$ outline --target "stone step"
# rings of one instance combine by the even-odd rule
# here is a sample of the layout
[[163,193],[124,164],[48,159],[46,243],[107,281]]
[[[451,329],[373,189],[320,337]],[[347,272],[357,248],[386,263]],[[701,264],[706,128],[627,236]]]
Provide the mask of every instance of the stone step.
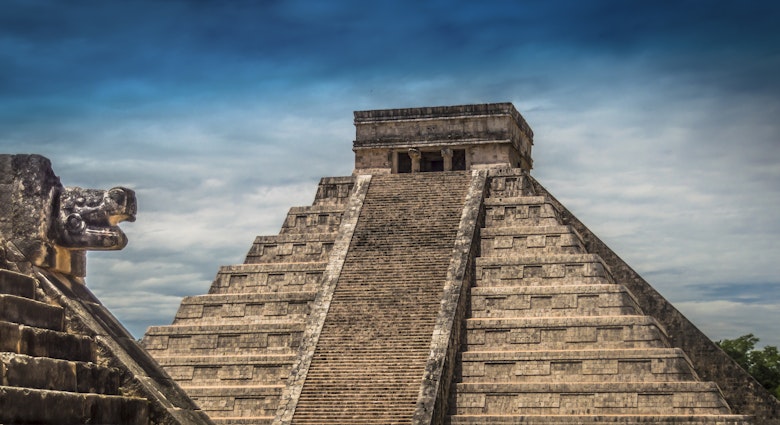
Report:
[[[341,422],[334,422],[334,419],[346,419],[350,417],[358,417],[365,415],[364,417],[375,416],[381,416],[387,419],[395,418],[397,420],[402,419],[402,414],[398,414],[415,406],[415,400],[411,399],[399,400],[395,401],[386,399],[379,403],[374,403],[369,399],[360,399],[347,402],[342,401],[332,402],[324,406],[318,405],[309,405],[305,403],[299,405],[305,409],[305,411],[296,415],[292,423],[298,423],[303,420],[308,419],[319,419],[323,421],[322,423],[339,423]],[[410,423],[409,417],[406,417],[406,423]],[[381,399],[380,393],[376,399]],[[328,397],[326,395],[319,394],[323,397]]]
[[272,416],[275,412],[284,385],[242,386],[233,386],[221,385],[206,387],[195,387],[181,386],[198,406],[212,419],[224,417],[231,418],[265,416]]
[[480,238],[494,238],[502,236],[509,236],[513,237],[518,235],[529,236],[558,236],[566,234],[573,234],[577,239],[581,240],[581,238],[574,228],[569,225],[563,225],[558,224],[547,226],[509,226],[484,228],[480,230]]
[[620,424],[628,425],[655,424],[716,425],[754,425],[753,421],[750,416],[730,415],[533,415],[519,414],[517,415],[464,415],[450,416],[448,424],[453,425],[597,425]]
[[[490,198],[516,197],[521,196],[532,196],[534,192],[528,180],[519,170],[491,170],[490,178],[488,180],[488,187],[487,196]],[[501,173],[507,173],[507,175],[497,175]]]
[[515,226],[554,226],[562,224],[561,215],[559,210],[542,196],[528,196],[526,197],[514,197],[486,198],[484,202],[485,210],[485,228]]
[[[110,395],[75,393],[70,392],[0,386],[0,423],[12,424],[35,423],[60,424],[105,424],[128,425],[145,425],[149,423],[148,401],[144,399]],[[29,406],[39,406],[35,409],[30,409]]]
[[[346,412],[339,415],[315,415],[311,417],[302,417],[291,422],[296,425],[306,425],[304,424],[319,425],[335,424],[342,425],[399,425],[411,423],[404,417],[400,417],[396,415],[378,415],[374,412],[366,413],[370,416],[356,415]],[[362,411],[364,409],[357,409]]]
[[245,385],[276,385],[283,384],[287,379],[296,358],[292,353],[287,355],[250,355],[228,356],[180,356],[158,357],[156,359],[169,375],[181,385],[188,386]]
[[340,388],[347,384],[352,387],[359,386],[366,386],[366,388],[375,389],[382,384],[388,384],[389,387],[397,388],[402,386],[409,382],[419,382],[422,378],[422,370],[417,370],[405,369],[399,363],[397,370],[389,370],[378,372],[366,373],[359,369],[355,368],[339,370],[333,370],[325,372],[317,373],[307,376],[307,383],[312,387],[309,389],[320,388]]
[[653,382],[676,381],[694,381],[698,379],[691,366],[689,360],[680,349],[667,348],[657,349],[606,350],[522,351],[462,352],[462,382],[468,383],[479,382],[599,382],[639,381]]
[[357,363],[333,362],[329,368],[318,369],[313,371],[307,375],[307,379],[314,378],[323,380],[327,380],[334,376],[338,376],[351,375],[346,377],[351,381],[362,381],[365,377],[369,377],[383,378],[390,375],[405,379],[412,377],[420,378],[422,368],[417,368],[413,367],[406,361],[390,358],[385,363],[376,364],[370,369],[365,367],[365,363]]
[[203,325],[192,326],[186,325],[154,326],[149,328],[143,341],[144,347],[156,357],[164,352],[170,355],[174,353],[191,355],[236,354],[240,351],[252,350],[256,352],[286,354],[299,345],[304,327],[304,323],[293,323],[279,322],[277,323],[247,324]]
[[41,357],[33,357],[25,355],[4,352],[0,354],[0,383],[6,386],[85,393],[93,393],[113,395],[119,394],[120,371],[88,362],[78,362]]
[[[416,359],[426,358],[428,355],[422,355],[415,350],[398,350],[395,352],[389,353],[382,348],[373,349],[368,348],[359,351],[350,349],[338,354],[342,359],[349,360],[349,364],[365,362],[369,364],[375,363],[384,359],[388,361],[394,360],[403,361],[408,361]],[[321,351],[316,354],[323,362],[333,360],[322,354]]]
[[455,414],[477,415],[481,414],[566,415],[612,415],[619,414],[642,415],[718,415],[729,414],[730,410],[715,384],[707,382],[623,382],[604,383],[460,383],[456,385]]
[[[384,425],[409,424],[415,405],[415,401],[410,401],[404,403],[388,405],[372,406],[366,403],[362,403],[357,405],[345,405],[341,408],[331,408],[327,410],[312,410],[311,413],[296,414],[292,422],[295,425],[303,425],[307,424],[316,425],[365,425],[380,424]],[[333,405],[339,405],[338,401],[330,404]],[[389,411],[394,413],[385,413]]]
[[245,264],[291,262],[315,262],[326,261],[338,233],[333,232],[329,233],[283,234],[268,236],[257,236],[245,259]]
[[210,418],[212,422],[216,425],[271,425],[273,422],[274,416],[270,415],[271,416],[255,416],[233,417],[228,417]]
[[0,351],[26,355],[34,357],[50,357],[50,358],[94,363],[96,359],[96,352],[94,344],[91,338],[52,330],[22,325],[15,323],[0,321]]
[[265,319],[276,320],[283,318],[290,320],[304,320],[310,309],[310,305],[316,297],[316,291],[302,292],[245,293],[219,294],[213,294],[185,297],[182,301],[174,320],[174,324],[180,325],[195,324],[199,322],[226,322],[255,321]]
[[0,269],[0,294],[8,294],[31,299],[35,299],[35,293],[36,283],[35,279],[30,276],[8,270]]
[[543,317],[599,315],[603,316],[618,315],[638,315],[642,313],[636,301],[623,285],[610,284],[606,285],[588,285],[538,286],[482,287],[471,288],[471,306],[473,318]]
[[[336,335],[326,335],[320,338],[321,346],[320,352],[325,353],[364,351],[374,351],[380,349],[396,348],[401,351],[418,348],[425,345],[429,341],[432,334],[432,329],[418,335],[403,335],[403,333],[391,328],[386,328],[384,333],[376,330],[362,330],[363,334],[359,335],[353,334],[349,332],[340,332]],[[365,350],[360,348],[365,346]]]
[[477,257],[475,282],[477,286],[510,286],[598,284],[615,283],[602,259],[597,254],[562,254],[558,255],[540,255],[518,256],[504,258],[490,257]]
[[314,206],[329,205],[346,205],[355,182],[355,176],[345,176],[343,177],[325,177],[320,180],[313,204]]
[[380,393],[372,394],[368,397],[353,394],[337,393],[318,393],[317,396],[329,401],[325,403],[312,403],[302,400],[298,406],[304,409],[300,411],[296,409],[294,424],[306,418],[321,418],[331,424],[334,417],[348,418],[350,414],[354,417],[380,415],[386,418],[406,419],[406,423],[410,423],[409,417],[403,418],[404,409],[408,412],[416,404],[416,397],[398,397],[391,393],[387,394]]
[[208,293],[213,294],[245,293],[302,292],[317,291],[327,264],[325,261],[315,263],[288,263],[276,264],[270,263],[221,266],[218,273]]
[[293,207],[289,210],[281,229],[280,234],[300,234],[337,232],[339,229],[344,210],[344,205],[322,205],[320,206],[309,206]]
[[229,365],[261,365],[292,364],[297,359],[296,355],[292,354],[252,354],[248,355],[212,355],[190,356],[158,356],[154,358],[161,366],[186,366],[193,367],[211,365],[215,367]]
[[0,294],[0,321],[11,322],[29,326],[59,331],[63,330],[64,322],[64,313],[62,307],[52,305],[25,297],[14,295],[4,294]]
[[481,230],[481,257],[505,257],[531,255],[539,253],[552,254],[571,254],[582,253],[586,251],[581,237],[568,226],[557,225],[553,226],[530,226],[520,227],[516,226],[504,227],[489,227]]
[[[351,379],[336,381],[338,380],[324,380],[309,382],[307,377],[307,384],[306,393],[327,393],[332,395],[339,394],[365,395],[380,394],[385,394],[389,392],[404,391],[410,384],[417,385],[421,384],[422,378],[422,369],[419,375],[414,379],[385,379],[365,380]],[[409,393],[405,396],[411,399],[417,397]],[[311,403],[318,403],[318,400],[310,400]],[[380,397],[375,400],[381,400]]]
[[608,348],[612,349],[645,348],[664,348],[668,346],[666,335],[654,319],[646,316],[624,316],[601,316],[534,318],[466,319],[467,329],[463,351],[532,350],[587,349]]

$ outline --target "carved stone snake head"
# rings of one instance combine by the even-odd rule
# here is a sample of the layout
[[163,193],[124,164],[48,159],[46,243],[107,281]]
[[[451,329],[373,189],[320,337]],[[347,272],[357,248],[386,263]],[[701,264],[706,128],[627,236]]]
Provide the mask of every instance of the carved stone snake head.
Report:
[[55,241],[58,245],[69,249],[84,250],[118,250],[124,248],[127,243],[127,237],[117,225],[123,221],[134,221],[137,210],[137,203],[134,191],[123,187],[116,187],[108,190],[84,189],[77,187],[69,187],[64,189],[59,198],[59,209],[55,226]]

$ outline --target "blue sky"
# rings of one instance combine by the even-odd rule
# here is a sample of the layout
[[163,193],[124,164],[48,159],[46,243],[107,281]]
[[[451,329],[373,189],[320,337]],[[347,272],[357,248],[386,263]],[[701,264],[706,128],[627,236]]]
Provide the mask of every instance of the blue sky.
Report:
[[732,338],[752,331],[766,344],[780,345],[780,218],[780,6],[771,1],[400,1],[85,1],[5,0],[0,9],[0,152],[39,153],[49,157],[65,185],[107,188],[122,184],[138,191],[139,220],[123,225],[131,241],[125,251],[89,253],[88,285],[138,338],[147,326],[170,323],[182,296],[205,293],[219,266],[241,262],[255,235],[277,233],[289,206],[311,204],[319,177],[347,175],[352,171],[353,110],[512,101],[535,131],[535,177],[712,339]]

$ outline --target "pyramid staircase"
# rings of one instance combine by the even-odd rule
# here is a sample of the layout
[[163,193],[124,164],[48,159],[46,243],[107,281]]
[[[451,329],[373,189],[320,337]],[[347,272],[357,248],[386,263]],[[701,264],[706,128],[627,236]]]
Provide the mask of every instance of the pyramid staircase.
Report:
[[471,174],[467,172],[378,175],[372,177],[342,270],[292,420],[292,424],[393,424],[410,423],[418,398],[431,345],[431,337],[439,310],[446,276]]
[[451,390],[449,423],[455,425],[500,424],[603,424],[675,423],[695,425],[714,424],[732,425],[752,423],[745,416],[733,415],[715,383],[700,381],[684,352],[671,347],[663,327],[654,319],[643,314],[632,294],[612,276],[599,255],[587,253],[580,235],[570,226],[563,224],[560,213],[546,197],[536,195],[523,173],[497,172],[489,181],[489,193],[485,200],[485,226],[481,231],[481,255],[476,262],[475,284],[471,289],[471,305],[460,353],[461,369]]
[[99,364],[97,344],[92,337],[68,328],[64,308],[47,297],[39,288],[35,278],[0,268],[0,423],[59,423],[76,424],[97,423],[139,425],[149,423],[149,410],[147,399],[125,395],[120,385],[121,372],[117,369]]
[[143,340],[143,345],[216,424],[270,424],[279,403],[279,398],[294,362],[309,313],[320,286],[354,180],[350,177],[322,178],[313,206],[291,208],[278,236],[257,236],[248,253],[244,264],[221,267],[207,295],[188,297],[183,300],[172,325],[150,327]]

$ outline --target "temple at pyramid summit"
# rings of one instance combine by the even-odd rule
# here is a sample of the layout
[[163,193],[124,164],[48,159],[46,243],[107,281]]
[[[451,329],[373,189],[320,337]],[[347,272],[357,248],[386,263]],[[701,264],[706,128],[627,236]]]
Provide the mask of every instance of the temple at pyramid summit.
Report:
[[102,190],[64,187],[46,159],[36,155],[0,155],[0,424],[231,424],[598,425],[605,424],[780,425],[780,403],[625,263],[532,176],[533,131],[511,103],[355,111],[355,165],[353,175],[321,178],[312,205],[291,207],[278,235],[256,236],[242,264],[221,265],[207,294],[184,297],[171,325],[150,327],[140,345],[85,286],[86,250],[120,250],[128,241],[117,224],[136,219],[136,193],[124,187]]
[[184,298],[172,325],[149,327],[143,345],[216,424],[696,424],[780,424],[780,404],[611,250],[531,176],[533,131],[511,103],[355,111],[355,167],[352,176],[322,178],[312,205],[292,207],[278,235],[256,237],[242,264],[221,266],[208,294]]

